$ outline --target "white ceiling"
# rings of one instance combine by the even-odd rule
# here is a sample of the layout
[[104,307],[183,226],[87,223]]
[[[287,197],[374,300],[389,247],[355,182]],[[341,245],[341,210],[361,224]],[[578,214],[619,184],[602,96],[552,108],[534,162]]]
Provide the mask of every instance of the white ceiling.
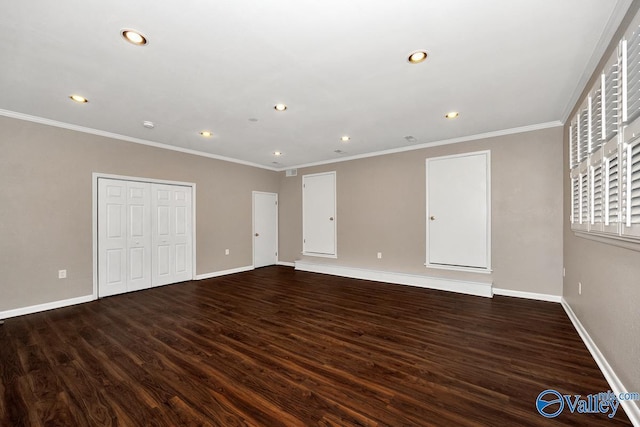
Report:
[[[47,119],[68,125],[121,135],[127,139],[163,144],[277,169],[408,147],[406,136],[412,135],[418,145],[522,127],[542,127],[563,122],[631,1],[627,0],[231,0],[101,0],[3,0],[0,16],[0,107],[5,115]],[[146,47],[133,46],[119,36],[122,28],[138,29],[151,40]],[[405,58],[416,49],[428,50],[429,58],[423,64],[409,64]],[[91,101],[82,105],[68,100],[70,94],[81,94]],[[443,115],[450,110],[461,111],[458,120],[446,120]],[[290,106],[286,112],[276,112],[272,107],[280,101]],[[215,135],[207,140],[198,134],[206,128]],[[142,127],[145,119],[156,123],[153,130]],[[348,144],[340,141],[342,134],[352,137]],[[276,159],[274,150],[285,153]]]

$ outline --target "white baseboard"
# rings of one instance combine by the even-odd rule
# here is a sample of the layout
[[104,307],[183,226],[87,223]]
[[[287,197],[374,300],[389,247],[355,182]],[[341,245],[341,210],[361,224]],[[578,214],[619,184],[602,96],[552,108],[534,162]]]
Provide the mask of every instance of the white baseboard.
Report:
[[[561,298],[561,303],[564,309],[579,335],[588,349],[604,376],[612,390],[617,395],[624,392],[637,392],[637,390],[632,390],[625,388],[621,381],[616,374],[589,334],[575,314],[570,306],[564,298]],[[627,400],[625,401],[620,401],[622,407],[630,420],[635,427],[640,427],[640,408],[632,401]]]
[[318,264],[301,261],[296,261],[295,266],[296,270],[326,274],[359,279],[420,287],[432,289],[449,291],[485,297],[492,297],[492,283],[487,283],[453,280],[427,276],[414,275],[403,273],[390,272],[322,264]]
[[528,292],[511,290],[507,289],[493,288],[493,295],[507,296],[527,299],[543,301],[551,302],[560,303],[562,299],[562,296],[556,295],[537,293]]
[[294,267],[295,267],[295,263],[293,262],[289,262],[279,261],[278,260],[277,265],[281,266]]
[[240,267],[232,269],[224,270],[205,274],[197,275],[195,276],[195,280],[202,280],[232,274],[249,271],[254,270],[254,266],[243,266],[245,267]]
[[15,309],[3,311],[0,311],[0,319],[5,319],[39,312],[85,303],[97,299],[92,295],[87,295],[85,296],[62,300]]

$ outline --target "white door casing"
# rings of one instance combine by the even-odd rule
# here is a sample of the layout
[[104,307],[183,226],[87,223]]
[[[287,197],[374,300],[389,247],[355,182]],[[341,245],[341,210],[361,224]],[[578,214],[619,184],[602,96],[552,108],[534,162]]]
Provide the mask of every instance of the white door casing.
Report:
[[255,191],[252,193],[253,199],[253,264],[255,268],[276,264],[278,258],[277,254],[278,248],[278,195],[275,193],[268,193]]
[[336,204],[336,171],[302,176],[303,188],[303,254],[312,256],[337,257],[337,227]]
[[490,271],[490,151],[470,153],[426,159],[427,189],[427,250],[427,266],[438,268],[468,269]]

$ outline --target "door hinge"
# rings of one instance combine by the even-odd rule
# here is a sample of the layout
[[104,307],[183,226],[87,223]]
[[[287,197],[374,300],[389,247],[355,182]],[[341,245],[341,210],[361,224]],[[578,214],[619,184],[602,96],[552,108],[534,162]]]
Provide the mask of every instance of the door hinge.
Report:
[[278,252],[275,252],[275,256],[278,256]]
[[278,205],[278,203],[279,202],[275,201],[275,205]]

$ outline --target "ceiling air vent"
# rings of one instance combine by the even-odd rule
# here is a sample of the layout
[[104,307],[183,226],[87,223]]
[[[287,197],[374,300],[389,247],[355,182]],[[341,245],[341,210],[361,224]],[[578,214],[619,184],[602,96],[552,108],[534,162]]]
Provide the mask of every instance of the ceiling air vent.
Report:
[[297,169],[287,169],[286,172],[286,176],[288,177],[292,177],[297,176]]

